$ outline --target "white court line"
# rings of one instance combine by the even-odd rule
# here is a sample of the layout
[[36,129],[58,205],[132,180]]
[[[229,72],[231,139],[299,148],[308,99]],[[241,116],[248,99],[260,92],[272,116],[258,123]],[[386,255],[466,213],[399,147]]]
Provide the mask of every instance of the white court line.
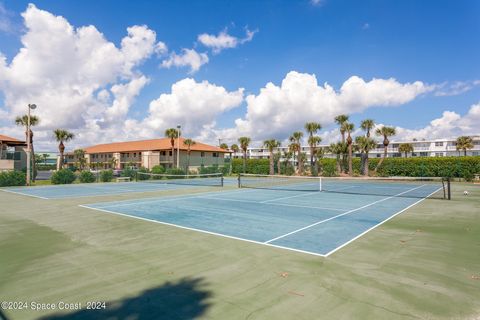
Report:
[[337,218],[368,207],[383,201],[399,196],[403,194],[420,188],[426,185],[422,185],[417,187],[386,198],[382,199],[376,201],[358,208],[350,210],[341,214],[322,220],[319,221],[304,227],[285,234],[269,240],[264,243],[269,243],[280,239],[299,232],[320,224]]
[[297,195],[284,197],[278,198],[262,201],[259,203],[266,203],[274,201],[282,200],[287,199],[299,197],[306,196],[314,194],[317,194],[321,191],[314,191],[316,192],[311,192]]
[[[308,206],[300,205],[294,205],[279,203],[267,203],[270,205],[278,206],[295,207],[300,208],[321,209],[346,212],[344,211],[347,209],[343,209],[324,207]],[[265,204],[264,202],[255,201],[251,200],[244,200],[238,199],[222,198],[206,196],[206,197],[199,196],[194,198],[206,199],[210,199],[222,201],[242,202],[246,203]]]
[[0,189],[2,191],[6,192],[20,195],[33,197],[38,198],[45,200],[49,200],[50,198],[43,197],[29,194],[24,193],[20,192],[18,192],[6,189]]
[[287,250],[297,252],[308,254],[316,256],[325,257],[325,255],[313,252],[312,252],[276,245],[266,243],[237,237],[209,231],[188,227],[160,221],[131,215],[120,213],[113,211],[91,207],[84,205],[79,205],[79,207],[85,208],[122,216],[126,217],[160,224],[198,232],[224,237],[226,238],[238,240],[261,245],[278,248]]
[[399,211],[393,215],[377,224],[365,231],[348,241],[325,254],[325,256],[329,256],[330,255],[354,241],[356,240],[370,231],[388,221],[398,215],[402,213],[412,207],[423,201],[429,197],[442,189],[442,187],[439,188],[425,197],[419,200],[403,209]]
[[[217,191],[199,192],[192,195],[174,195],[170,196],[145,198],[141,201],[133,199],[113,201],[114,204],[107,204],[113,202],[109,202],[86,204],[87,205],[100,205],[105,204],[105,207],[116,207],[125,206],[133,204],[142,204],[154,202],[163,202],[179,200],[186,199],[194,198],[198,198],[205,194],[215,194],[215,193],[223,195],[223,194],[240,193],[244,193],[258,191],[250,189],[248,190],[240,189],[236,189],[229,191]],[[172,190],[178,190],[177,188]]]

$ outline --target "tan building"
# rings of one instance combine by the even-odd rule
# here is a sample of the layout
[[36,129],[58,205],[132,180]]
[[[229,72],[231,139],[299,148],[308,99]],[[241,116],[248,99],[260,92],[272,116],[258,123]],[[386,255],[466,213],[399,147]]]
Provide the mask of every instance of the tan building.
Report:
[[[90,168],[107,169],[123,169],[128,167],[132,167],[136,168],[143,167],[150,169],[156,165],[162,165],[167,168],[172,167],[176,167],[177,141],[175,138],[174,153],[172,153],[171,142],[169,138],[163,138],[161,139],[155,139],[138,141],[120,142],[96,145],[84,148],[85,152],[86,163]],[[190,170],[194,170],[202,166],[210,166],[215,165],[224,166],[224,155],[227,151],[217,147],[197,142],[190,149],[189,166]],[[186,167],[188,158],[187,153],[187,147],[184,143],[185,138],[180,138],[180,151],[179,164],[182,169]],[[78,162],[73,153],[67,153],[65,161],[66,165],[73,165]]]
[[0,171],[11,170],[21,170],[25,168],[27,163],[26,158],[26,154],[24,149],[26,149],[26,142],[7,136],[0,134]]

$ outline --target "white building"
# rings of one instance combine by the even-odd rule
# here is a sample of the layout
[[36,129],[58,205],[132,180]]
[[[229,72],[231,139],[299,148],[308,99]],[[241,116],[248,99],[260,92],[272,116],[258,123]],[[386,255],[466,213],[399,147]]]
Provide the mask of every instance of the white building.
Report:
[[[408,153],[408,157],[432,157],[455,156],[463,156],[463,151],[456,151],[456,139],[436,139],[434,140],[410,141],[391,141],[387,150],[387,157],[405,157],[398,150],[399,145],[405,143],[411,143],[414,149],[414,153]],[[250,147],[247,151],[247,157],[253,159],[269,159],[269,153],[268,149],[261,147]],[[466,151],[468,156],[480,156],[480,136],[474,136],[473,139],[474,148]],[[380,141],[375,149],[371,150],[369,154],[369,158],[379,158],[383,156],[384,149],[383,145]],[[310,159],[310,150],[309,146],[302,146],[302,152],[307,153],[307,159]],[[241,150],[237,153],[232,154],[236,158],[241,158],[243,155]],[[278,148],[282,153],[288,150],[288,146],[283,146]],[[325,157],[336,157],[332,154],[325,154]],[[360,157],[360,153],[355,153],[355,157]],[[318,147],[326,147],[329,145],[321,145]]]

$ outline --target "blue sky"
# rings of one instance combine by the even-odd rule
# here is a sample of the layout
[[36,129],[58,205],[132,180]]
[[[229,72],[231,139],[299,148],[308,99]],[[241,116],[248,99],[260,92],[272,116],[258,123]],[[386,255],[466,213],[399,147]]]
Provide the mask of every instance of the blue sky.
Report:
[[[354,108],[351,113],[354,123],[369,116],[379,123],[389,124],[412,130],[420,130],[428,126],[431,120],[440,118],[446,110],[464,117],[480,100],[480,64],[478,60],[480,53],[480,1],[356,1],[324,0],[317,4],[307,1],[55,1],[34,1],[35,7],[54,16],[63,16],[73,28],[92,25],[110,42],[119,48],[129,26],[144,25],[156,33],[156,40],[166,44],[168,51],[164,56],[152,54],[136,65],[135,72],[146,76],[150,80],[138,93],[128,107],[126,118],[141,122],[148,116],[150,103],[162,94],[171,94],[171,85],[190,77],[200,84],[203,80],[232,92],[244,87],[244,98],[250,94],[257,96],[269,81],[279,87],[288,73],[294,71],[303,74],[315,75],[320,87],[326,82],[338,92],[343,84],[354,75],[369,83],[373,78],[384,79],[394,78],[399,84],[421,82],[426,86],[435,86],[402,103],[393,103],[394,107],[369,103],[360,109]],[[29,31],[21,14],[27,10],[28,1],[1,1],[0,22],[0,51],[6,58],[7,67],[25,44],[20,40]],[[239,103],[220,112],[215,116],[215,132],[206,134],[192,133],[210,140],[216,134],[231,137],[235,119],[246,117],[248,102],[244,99]],[[160,67],[161,63],[174,52],[180,54],[183,48],[206,54],[209,60],[194,73],[187,67]],[[240,40],[246,36],[247,30],[255,32],[252,39],[217,53],[199,41],[199,34],[219,35],[221,31]],[[11,117],[19,110],[14,107],[15,98],[5,99],[11,86],[0,84],[0,89],[4,113]],[[96,91],[120,83],[127,83],[129,79],[120,78],[103,84]],[[322,121],[329,131],[333,127],[330,121]],[[277,137],[283,140],[285,133],[280,130]],[[4,120],[4,130],[9,127]],[[255,138],[255,131],[248,132]],[[252,104],[251,108],[262,108]],[[347,107],[338,111],[349,111]],[[219,133],[223,129],[231,131]],[[244,132],[237,128],[238,134]]]

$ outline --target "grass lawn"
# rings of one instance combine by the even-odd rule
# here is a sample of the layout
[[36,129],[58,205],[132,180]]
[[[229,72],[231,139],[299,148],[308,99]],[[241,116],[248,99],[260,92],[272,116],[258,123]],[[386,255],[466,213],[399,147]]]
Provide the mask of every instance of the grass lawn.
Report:
[[[141,196],[137,194],[58,200],[43,200],[0,191],[0,301],[26,302],[29,306],[26,310],[3,310],[7,319],[310,319],[480,319],[480,185],[455,184],[452,200],[425,200],[328,257],[324,258],[220,237],[81,208],[78,204],[126,199]],[[31,303],[81,303],[82,310],[31,310]],[[86,310],[88,301],[106,301],[106,309]],[[470,196],[463,196],[463,190],[470,190]]]

